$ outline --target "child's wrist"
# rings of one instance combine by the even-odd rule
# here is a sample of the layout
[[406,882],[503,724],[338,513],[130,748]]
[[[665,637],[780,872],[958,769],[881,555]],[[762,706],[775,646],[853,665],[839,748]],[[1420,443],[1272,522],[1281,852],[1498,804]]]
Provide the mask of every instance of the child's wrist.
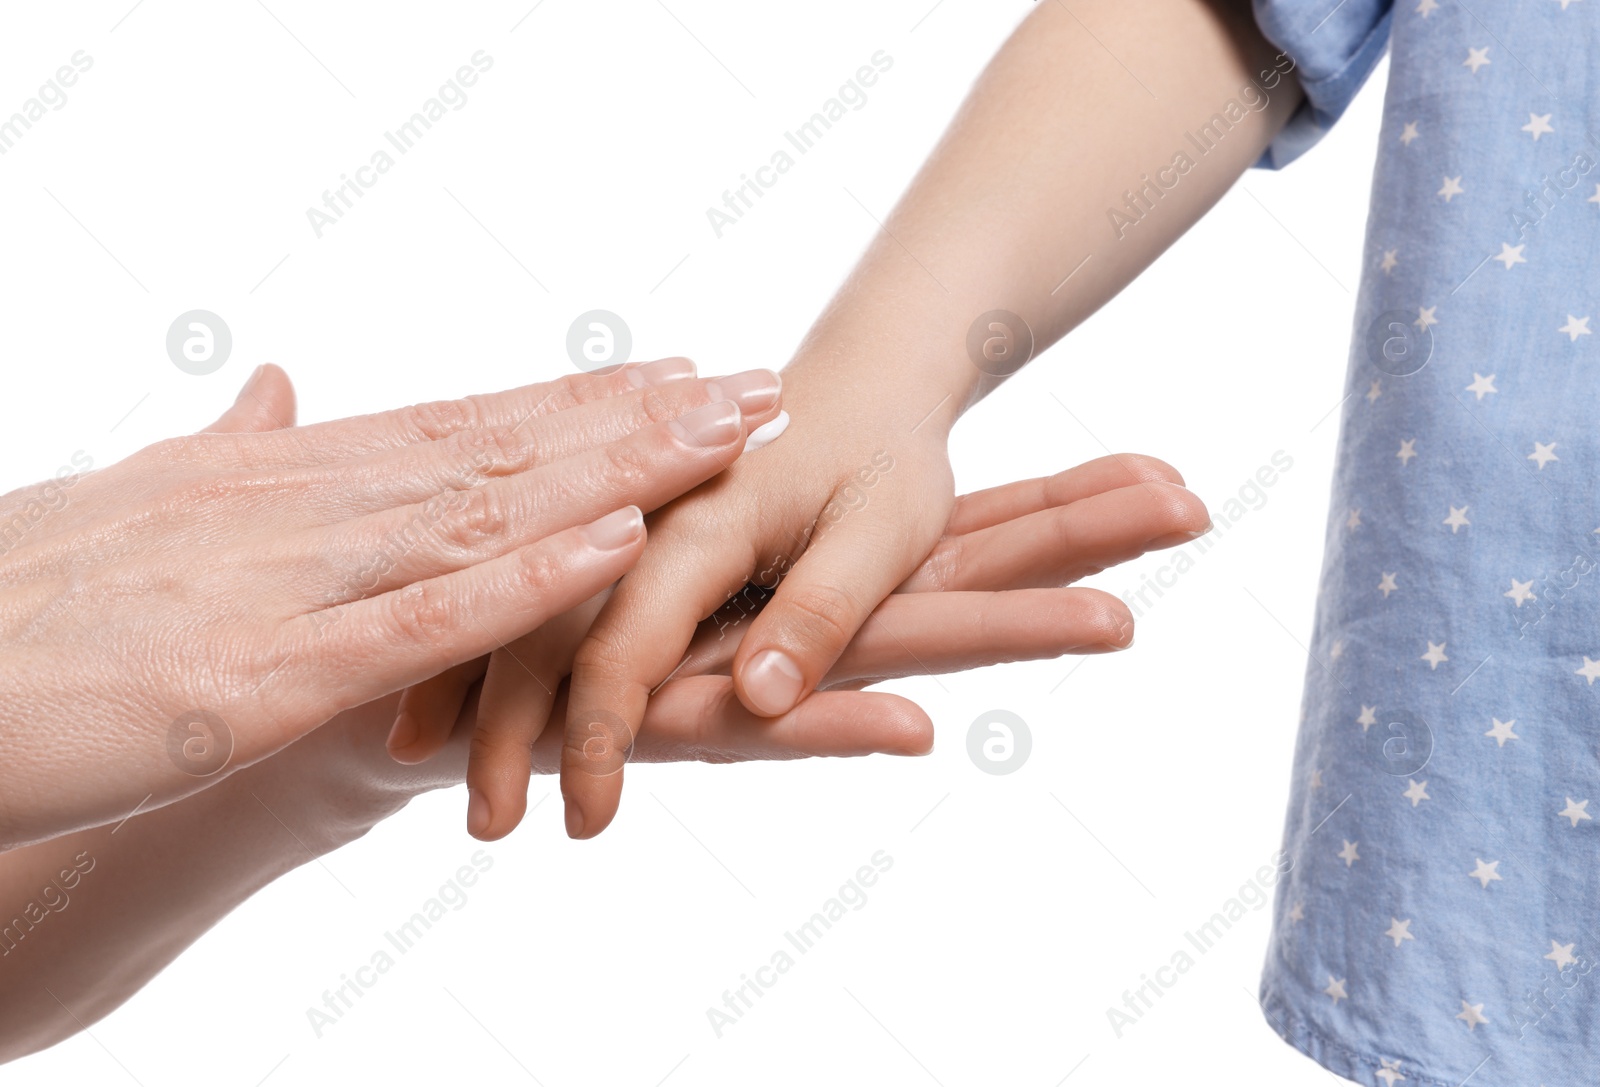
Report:
[[866,431],[877,435],[908,436],[944,443],[956,420],[974,398],[980,374],[963,372],[963,368],[928,352],[899,349],[893,354],[857,344],[834,345],[811,341],[783,370],[785,408],[795,420],[824,419],[859,423]]

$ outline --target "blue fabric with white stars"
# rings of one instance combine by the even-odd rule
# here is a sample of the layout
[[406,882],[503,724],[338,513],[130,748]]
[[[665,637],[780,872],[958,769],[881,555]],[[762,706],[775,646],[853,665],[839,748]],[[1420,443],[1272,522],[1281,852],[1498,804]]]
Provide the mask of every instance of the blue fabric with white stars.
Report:
[[1600,0],[1401,0],[1256,0],[1256,16],[1266,36],[1296,60],[1310,100],[1263,161],[1278,166],[1301,152],[1342,112],[1390,38],[1391,63],[1351,352],[1323,570],[1285,836],[1292,867],[1279,888],[1260,998],[1271,1026],[1330,1071],[1364,1084],[1558,1086],[1600,1083],[1600,802],[1600,644],[1600,343],[1589,327],[1600,301]]

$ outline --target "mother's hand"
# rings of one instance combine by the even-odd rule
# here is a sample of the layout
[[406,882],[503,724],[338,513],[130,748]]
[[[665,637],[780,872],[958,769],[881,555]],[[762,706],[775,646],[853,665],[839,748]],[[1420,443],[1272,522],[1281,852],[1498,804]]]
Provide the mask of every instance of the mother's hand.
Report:
[[[335,715],[490,651],[545,618],[561,614],[615,581],[636,561],[645,539],[641,515],[721,471],[741,451],[748,431],[778,414],[777,377],[766,394],[715,403],[687,360],[663,362],[314,426],[196,435],[158,443],[109,468],[0,497],[0,524],[25,526],[0,558],[0,640],[7,654],[0,680],[0,850],[111,821],[182,797],[285,746]],[[263,367],[241,395],[236,414],[271,416],[273,402],[293,411],[283,372]]]
[[[1070,584],[1151,550],[1183,544],[1208,529],[1207,510],[1172,467],[1152,457],[1106,456],[1052,476],[979,491],[958,499],[940,541],[913,574],[873,612],[812,695],[780,718],[762,718],[748,711],[735,694],[729,671],[741,641],[771,594],[753,586],[701,623],[682,662],[649,699],[644,725],[632,742],[618,722],[593,734],[617,745],[630,761],[733,761],[874,753],[920,754],[932,745],[932,723],[912,704],[888,695],[851,693],[871,683],[905,676],[953,672],[1002,662],[1119,650],[1131,643],[1133,619],[1123,603],[1105,592]],[[463,761],[469,791],[468,832],[488,841],[514,830],[524,813],[530,774],[557,772],[566,733],[567,683],[575,651],[606,598],[602,594],[483,660],[468,662],[406,692],[401,699],[404,742],[389,741],[396,758],[425,768],[437,752],[448,750],[441,771],[453,784]]]

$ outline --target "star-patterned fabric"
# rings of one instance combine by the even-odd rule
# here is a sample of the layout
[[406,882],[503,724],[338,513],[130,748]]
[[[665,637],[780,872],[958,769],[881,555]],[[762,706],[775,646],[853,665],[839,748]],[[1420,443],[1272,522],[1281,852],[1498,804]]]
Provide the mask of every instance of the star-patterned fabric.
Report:
[[1262,32],[1297,61],[1310,100],[1262,163],[1278,167],[1303,151],[1344,109],[1388,41],[1392,56],[1346,390],[1325,555],[1284,842],[1291,866],[1279,888],[1260,998],[1269,1024],[1289,1042],[1336,1074],[1363,1084],[1565,1086],[1600,1082],[1600,849],[1600,473],[1600,250],[1600,0],[1400,0],[1256,0]]

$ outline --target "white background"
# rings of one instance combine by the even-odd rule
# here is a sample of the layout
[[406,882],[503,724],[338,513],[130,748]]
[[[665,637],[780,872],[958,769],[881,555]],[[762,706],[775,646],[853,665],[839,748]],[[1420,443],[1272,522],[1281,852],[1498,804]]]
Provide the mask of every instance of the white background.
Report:
[[[1139,282],[960,424],[952,450],[961,491],[1053,471],[1116,449],[1168,458],[1215,510],[1280,449],[1294,466],[1140,621],[1136,647],[1121,656],[1017,665],[892,685],[932,713],[940,740],[931,758],[764,766],[635,768],[617,824],[594,843],[565,840],[556,797],[505,841],[484,848],[466,837],[460,790],[425,798],[360,842],[281,880],[231,916],[94,1032],[0,1072],[5,1082],[213,1084],[470,1081],[550,1084],[891,1083],[1093,1085],[1228,1080],[1320,1085],[1328,1076],[1274,1037],[1254,999],[1270,911],[1249,914],[1120,1040],[1105,1015],[1269,859],[1280,839],[1321,542],[1383,73],[1325,142],[1281,176],[1255,171]],[[567,323],[596,306],[625,315],[640,359],[689,353],[707,373],[781,364],[876,228],[885,215],[982,65],[1026,9],[966,0],[760,5],[698,0],[496,2],[434,9],[241,0],[211,3],[10,5],[0,45],[0,114],[10,114],[80,48],[95,60],[69,97],[1,158],[5,488],[48,476],[82,449],[100,465],[216,417],[257,362],[278,361],[296,378],[306,421],[526,383],[564,373]],[[741,222],[716,239],[704,213],[879,49],[894,68]],[[449,114],[319,241],[304,214],[480,48],[495,59],[461,110]],[[343,1020],[316,1039],[305,1015],[480,847],[494,868]],[[705,1013],[880,849],[894,867],[740,1022],[717,1039]],[[180,373],[163,351],[167,325],[193,307],[221,313],[235,336],[231,361],[207,378]],[[1032,726],[1032,759],[1010,777],[979,773],[965,751],[968,724],[994,707],[1019,712]],[[1119,594],[1174,558],[1169,552],[1102,575],[1096,583]]]

